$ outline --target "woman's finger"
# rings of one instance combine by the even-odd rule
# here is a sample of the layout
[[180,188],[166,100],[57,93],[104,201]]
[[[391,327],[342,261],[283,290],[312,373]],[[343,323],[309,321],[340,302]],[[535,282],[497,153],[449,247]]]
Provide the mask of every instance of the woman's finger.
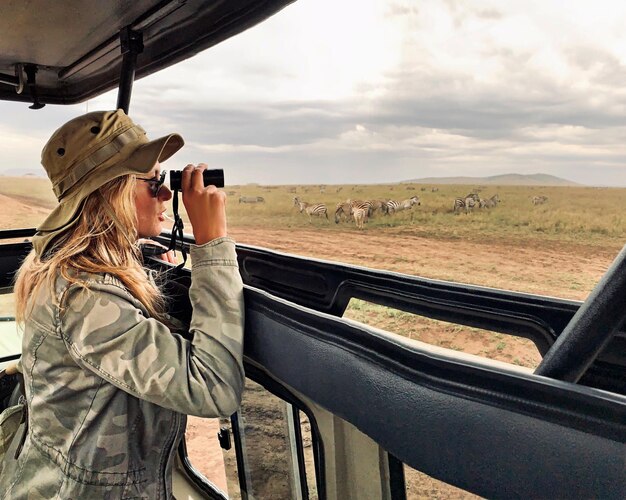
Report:
[[192,172],[195,170],[195,166],[192,164],[188,164],[183,170],[181,176],[181,189],[183,193],[190,190],[192,183]]
[[203,171],[207,168],[206,164],[198,164],[194,169],[192,173],[191,187],[194,189],[201,190],[204,188],[203,175]]

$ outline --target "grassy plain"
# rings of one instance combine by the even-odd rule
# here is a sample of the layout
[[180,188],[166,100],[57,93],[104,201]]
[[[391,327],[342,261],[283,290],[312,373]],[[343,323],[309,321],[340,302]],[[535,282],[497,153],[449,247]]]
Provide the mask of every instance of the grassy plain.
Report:
[[[391,199],[402,200],[417,194],[422,205],[390,216],[376,216],[370,219],[367,226],[369,230],[384,229],[439,239],[461,239],[475,241],[495,239],[519,243],[528,240],[563,242],[584,242],[591,245],[620,247],[626,239],[626,188],[510,186],[491,187],[446,185],[436,186],[438,192],[432,192],[433,185],[424,186],[417,184],[391,184],[387,185],[299,186],[262,186],[258,185],[228,186],[224,189],[229,193],[229,219],[232,227],[279,228],[292,229],[313,227],[325,231],[358,230],[351,224],[334,225],[333,218],[335,204],[350,199]],[[36,225],[56,203],[47,179],[31,177],[0,177],[0,194],[4,207],[11,199],[21,206],[18,210],[4,209],[0,216],[1,228],[16,227],[14,220],[25,205],[37,211],[32,215],[32,225]],[[465,195],[472,191],[487,199],[497,193],[502,201],[496,209],[474,209],[472,213],[453,214],[452,207],[454,198]],[[307,216],[299,212],[293,201],[294,196],[309,203],[323,203],[327,205],[329,220],[314,218],[310,223]],[[262,196],[266,202],[252,204],[238,203],[239,196]],[[545,195],[549,201],[542,205],[532,206],[532,196]],[[24,224],[30,220],[26,217],[20,217]]]
[[[556,241],[581,241],[601,245],[611,244],[620,245],[626,238],[626,188],[552,187],[506,186],[480,188],[468,186],[440,185],[437,192],[430,191],[435,186],[401,185],[327,186],[321,194],[319,187],[296,187],[296,193],[288,193],[288,186],[268,187],[243,186],[237,189],[228,189],[235,193],[230,202],[229,213],[235,225],[303,228],[311,225],[305,215],[299,214],[293,203],[294,196],[311,203],[326,203],[331,218],[336,204],[347,199],[376,199],[380,198],[401,200],[416,195],[420,198],[421,206],[387,217],[381,216],[372,218],[367,225],[369,229],[392,228],[427,237],[442,238],[458,238],[474,240],[494,238],[513,240],[536,239]],[[471,192],[478,192],[483,199],[498,194],[502,201],[496,209],[476,209],[470,214],[454,214],[452,210],[454,198],[464,196]],[[264,196],[265,204],[248,205],[236,203],[239,195],[248,196]],[[313,220],[314,226],[324,230],[341,229],[322,220]],[[548,196],[548,202],[542,205],[532,206],[532,196],[543,195]]]

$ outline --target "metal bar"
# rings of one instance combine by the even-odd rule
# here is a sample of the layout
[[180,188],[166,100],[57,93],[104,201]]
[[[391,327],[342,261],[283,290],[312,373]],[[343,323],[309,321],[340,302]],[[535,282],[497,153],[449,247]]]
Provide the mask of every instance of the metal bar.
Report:
[[147,12],[130,25],[132,30],[144,30],[177,10],[185,4],[188,0],[166,0]]
[[122,109],[128,115],[137,60],[137,55],[143,51],[143,38],[141,32],[134,31],[127,27],[120,32],[120,39],[123,58],[119,86],[117,104],[117,109]]
[[[58,76],[61,80],[72,76],[118,48],[120,45],[120,39],[117,34],[102,43],[71,64],[59,71]],[[158,21],[169,15],[185,4],[187,0],[168,0],[163,2],[141,16],[128,26],[132,30],[144,30]]]
[[20,358],[21,354],[15,354],[11,355],[0,357],[0,363],[5,362],[12,361]]
[[0,73],[0,83],[9,85],[17,87],[19,86],[19,78],[15,76]]
[[27,237],[32,237],[36,232],[36,228],[22,228],[22,229],[0,230],[0,240],[16,238]]
[[544,376],[575,383],[580,379],[605,347],[618,331],[626,319],[626,309],[623,304],[623,300],[626,295],[626,247],[624,247],[602,278],[546,354],[535,373]]
[[111,52],[117,49],[119,45],[119,36],[117,35],[102,43],[71,64],[67,66],[58,72],[58,78],[61,80],[67,79]]
[[249,496],[248,491],[248,472],[246,462],[244,439],[244,432],[243,425],[239,418],[238,411],[231,416],[231,425],[235,447],[237,468],[240,488],[240,492],[242,500],[248,500]]
[[404,471],[404,464],[392,454],[388,453],[387,456],[388,462],[389,480],[391,500],[406,500],[406,489]]
[[116,109],[122,109],[128,116],[130,101],[134,79],[137,55],[134,53],[128,53],[123,56],[122,68],[121,71]]
[[303,456],[301,435],[299,427],[298,409],[284,400],[289,443],[293,480],[292,485],[294,489],[292,495],[293,500],[299,500],[308,499],[308,490],[306,482],[306,475]]

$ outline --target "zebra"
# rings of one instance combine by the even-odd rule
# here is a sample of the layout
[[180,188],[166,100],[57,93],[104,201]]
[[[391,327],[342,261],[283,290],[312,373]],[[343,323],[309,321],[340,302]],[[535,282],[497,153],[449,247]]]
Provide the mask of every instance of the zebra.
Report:
[[366,211],[367,217],[365,220],[371,216],[374,210],[374,206],[372,202],[367,200],[353,200],[349,199],[344,202],[341,202],[336,205],[335,216],[335,222],[338,222],[341,215],[349,216],[353,214],[353,210],[356,208],[362,208]]
[[347,201],[351,206],[353,210],[356,208],[362,208],[366,211],[367,217],[371,216],[373,212],[373,205],[371,201],[367,200],[347,200]]
[[532,199],[532,201],[533,205],[537,205],[546,203],[548,201],[548,197],[544,195],[540,195],[538,196],[534,196]]
[[239,199],[239,203],[264,203],[265,201],[263,197],[261,196],[240,196]]
[[322,203],[313,204],[302,201],[297,197],[293,197],[295,207],[296,205],[301,213],[306,213],[309,217],[310,222],[312,222],[312,216],[322,217],[323,215],[328,221],[327,209],[326,205]]
[[479,199],[479,208],[491,208],[496,207],[500,200],[499,196],[497,194],[488,199]]
[[339,223],[342,215],[346,218],[349,218],[351,214],[351,207],[350,203],[345,202],[341,202],[336,205],[335,212],[335,223]]
[[366,200],[356,200],[346,199],[345,203],[349,204],[351,208],[351,214],[354,207],[363,208],[367,211],[367,216],[370,217],[374,210],[374,205],[372,201]]
[[383,214],[388,215],[388,207],[387,200],[379,199],[375,199],[377,200],[370,200],[371,208],[370,214],[373,215],[376,211],[380,211]]
[[420,197],[414,196],[410,198],[402,201],[391,200],[387,201],[388,211],[390,214],[407,209],[411,209],[415,205],[421,205],[419,198]]
[[401,202],[392,199],[388,199],[386,203],[388,212],[388,214],[392,214],[399,210],[403,210],[400,208]]
[[460,212],[461,210],[465,209],[465,199],[463,198],[458,197],[454,199],[453,208],[453,212],[456,213]]
[[466,213],[470,213],[477,203],[479,203],[480,197],[477,201],[473,196],[469,196],[464,198],[455,198],[453,206],[453,213],[457,213],[464,209]]
[[352,215],[356,225],[357,229],[364,229],[364,223],[368,218],[368,211],[366,207],[361,207],[355,206],[357,207],[352,207]]

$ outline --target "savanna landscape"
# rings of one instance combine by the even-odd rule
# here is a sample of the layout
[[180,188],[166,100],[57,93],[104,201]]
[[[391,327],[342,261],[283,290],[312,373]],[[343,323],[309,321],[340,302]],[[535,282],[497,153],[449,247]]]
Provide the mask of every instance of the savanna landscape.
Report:
[[[626,189],[585,187],[445,185],[407,183],[381,185],[227,186],[230,234],[241,244],[261,246],[279,251],[441,280],[447,280],[584,301],[626,241]],[[530,368],[536,367],[540,360],[537,350],[529,341],[500,334],[417,317],[411,314],[353,299],[345,316],[351,319],[396,333],[414,340]],[[35,177],[0,177],[0,225],[3,229],[35,227],[56,204],[47,179]],[[192,418],[188,428],[188,446],[193,465],[223,488],[226,484],[219,452],[208,449],[206,423]],[[335,222],[335,205],[346,200],[407,199],[419,197],[419,205],[389,214],[374,212],[360,229],[349,216]],[[407,474],[408,498],[465,497],[464,492],[437,486],[433,480]],[[487,200],[497,194],[500,202],[491,207],[453,210],[454,199],[466,197],[470,193]],[[302,214],[293,197],[305,203],[326,205],[328,217]],[[11,315],[10,296],[0,296],[0,313]],[[210,436],[217,428],[217,423],[210,423]],[[535,197],[545,197],[541,203],[532,202]]]

